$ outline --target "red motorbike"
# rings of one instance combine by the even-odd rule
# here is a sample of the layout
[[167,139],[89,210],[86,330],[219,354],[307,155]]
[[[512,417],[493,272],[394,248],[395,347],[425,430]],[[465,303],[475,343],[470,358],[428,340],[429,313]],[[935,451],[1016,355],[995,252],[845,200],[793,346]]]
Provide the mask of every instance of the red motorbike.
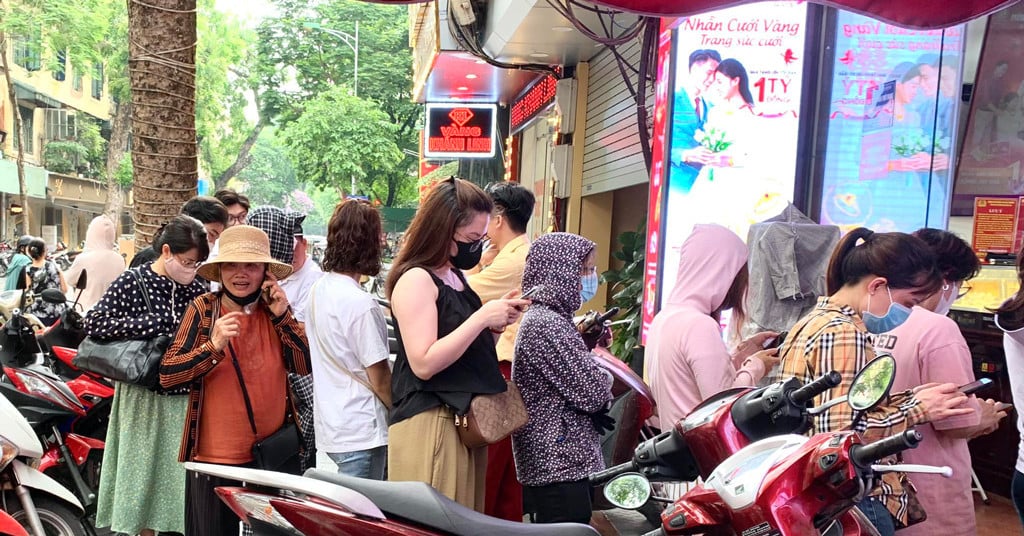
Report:
[[[662,525],[649,535],[703,534],[714,535],[758,535],[804,536],[811,535],[848,536],[877,534],[873,526],[854,506],[873,488],[879,474],[885,472],[927,472],[952,476],[950,468],[913,465],[885,465],[876,462],[919,444],[921,436],[912,429],[874,443],[864,445],[855,431],[816,434],[812,437],[791,434],[767,438],[747,445],[721,463],[700,486],[693,488],[662,514]],[[862,413],[878,404],[887,394],[894,376],[895,364],[890,356],[882,356],[866,366],[854,380],[848,397],[844,397],[854,410]],[[649,485],[643,474],[622,474],[605,487],[605,496],[619,507],[637,507],[649,494]]]
[[12,536],[29,536],[24,527],[17,522],[14,518],[4,511],[0,510],[0,534]]

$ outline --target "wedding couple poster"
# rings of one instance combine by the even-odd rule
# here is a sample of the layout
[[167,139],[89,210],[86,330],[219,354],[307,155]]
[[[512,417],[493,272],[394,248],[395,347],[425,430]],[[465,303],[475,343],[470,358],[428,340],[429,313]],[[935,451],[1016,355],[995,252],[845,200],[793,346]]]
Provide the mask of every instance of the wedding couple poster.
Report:
[[672,72],[674,90],[669,97],[673,106],[669,123],[667,200],[664,213],[664,253],[662,259],[661,296],[668,296],[674,283],[680,246],[696,223],[717,223],[728,227],[745,240],[751,224],[779,214],[792,199],[797,160],[800,109],[802,98],[807,9],[806,2],[769,1],[692,16],[680,21],[675,36]]
[[849,12],[839,11],[836,18],[830,102],[819,222],[838,226],[845,232],[860,225],[878,231],[912,231],[925,226],[946,228],[951,183],[952,155],[959,105],[964,26],[926,31],[905,29]]
[[978,69],[958,171],[953,201],[953,215],[973,215],[975,197],[1008,196],[1024,196],[1024,176],[1021,169],[1021,161],[1024,157],[1024,5],[1018,4],[993,14],[989,19]]

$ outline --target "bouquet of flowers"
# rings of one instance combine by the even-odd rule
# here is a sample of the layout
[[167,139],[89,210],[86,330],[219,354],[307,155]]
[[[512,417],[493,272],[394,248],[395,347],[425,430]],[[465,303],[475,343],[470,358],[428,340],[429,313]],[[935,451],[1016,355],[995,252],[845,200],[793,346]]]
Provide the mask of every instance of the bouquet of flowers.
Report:
[[[699,129],[695,131],[694,139],[701,145],[713,153],[720,153],[728,149],[734,143],[726,139],[726,133],[722,130],[711,127],[706,130]],[[708,179],[714,181],[714,167],[708,168]]]

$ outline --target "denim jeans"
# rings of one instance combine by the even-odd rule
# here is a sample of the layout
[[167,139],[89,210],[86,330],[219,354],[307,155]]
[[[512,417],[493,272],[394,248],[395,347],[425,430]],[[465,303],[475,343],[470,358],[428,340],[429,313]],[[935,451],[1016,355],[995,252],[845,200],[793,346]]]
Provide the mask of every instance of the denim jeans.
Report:
[[881,536],[894,536],[895,532],[895,521],[891,514],[883,502],[875,498],[868,497],[861,501],[857,506],[874,526]]
[[1014,504],[1023,525],[1024,523],[1024,474],[1019,471],[1015,471],[1012,481],[1011,488],[1011,493]]
[[375,448],[364,450],[341,453],[326,453],[337,465],[338,473],[361,478],[384,480],[386,474],[387,446],[381,446]]

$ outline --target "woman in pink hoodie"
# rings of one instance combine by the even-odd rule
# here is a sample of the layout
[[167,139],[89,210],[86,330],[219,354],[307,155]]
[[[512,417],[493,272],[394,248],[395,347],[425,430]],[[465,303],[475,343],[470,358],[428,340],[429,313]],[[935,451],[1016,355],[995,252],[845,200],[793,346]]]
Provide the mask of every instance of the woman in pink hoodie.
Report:
[[646,374],[656,400],[660,426],[667,429],[687,414],[703,400],[728,388],[753,385],[778,362],[776,349],[763,350],[764,343],[779,334],[771,332],[759,333],[742,342],[731,352],[724,343],[719,314],[724,310],[733,309],[733,322],[743,321],[743,302],[748,282],[747,265],[748,252],[745,244],[735,233],[720,225],[696,225],[681,247],[676,284],[661,311],[656,315],[648,332],[645,360]]

